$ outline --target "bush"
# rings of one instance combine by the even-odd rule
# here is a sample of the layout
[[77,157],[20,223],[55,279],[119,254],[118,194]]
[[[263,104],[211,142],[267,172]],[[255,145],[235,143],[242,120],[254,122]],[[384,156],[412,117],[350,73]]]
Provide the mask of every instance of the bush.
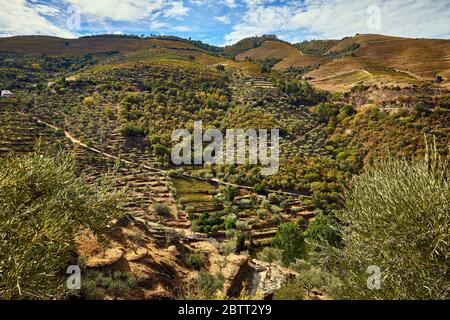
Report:
[[236,242],[233,240],[229,241],[226,241],[221,243],[220,246],[220,252],[223,254],[228,255],[236,252]]
[[273,238],[272,242],[274,246],[282,251],[282,261],[285,266],[288,266],[290,263],[295,261],[295,259],[303,257],[306,253],[306,245],[304,241],[304,237],[301,228],[297,224],[293,223],[284,223],[279,225],[276,236]]
[[268,191],[268,189],[266,185],[262,183],[258,183],[253,186],[253,191],[258,194],[262,195],[266,195]]
[[240,220],[236,222],[236,229],[238,230],[245,231],[249,229],[249,226],[247,222],[245,221]]
[[256,212],[259,219],[264,220],[268,217],[270,213],[269,212],[268,210],[264,209],[258,209]]
[[117,271],[87,271],[82,278],[82,282],[81,295],[83,299],[94,300],[103,299],[106,290],[113,298],[125,297],[130,294],[131,290],[137,288],[137,282],[132,273]]
[[310,294],[313,289],[322,289],[328,284],[328,280],[326,274],[321,271],[320,269],[316,268],[310,268],[306,270],[304,270],[299,272],[298,278],[300,279],[304,289],[305,289],[308,295]]
[[108,287],[109,292],[112,296],[116,298],[121,297],[128,293],[128,288],[124,282],[118,279],[112,279],[109,284]]
[[278,214],[273,214],[272,216],[272,220],[275,225],[278,226],[282,221],[281,216]]
[[79,177],[75,174],[75,163],[69,155],[61,154],[51,157],[36,153],[28,156],[0,159],[0,234],[2,239],[0,243],[0,299],[47,299],[61,297],[66,291],[62,270],[66,268],[70,260],[70,253],[73,248],[73,236],[75,228],[85,227],[91,229],[96,235],[101,235],[109,230],[112,219],[120,217],[122,213],[123,192],[111,192],[112,184],[102,179],[95,185],[87,184],[83,176]]
[[316,241],[325,241],[331,245],[338,247],[341,241],[341,235],[339,230],[339,226],[334,217],[328,214],[319,213],[314,219],[310,221],[307,228],[305,232],[305,236]]
[[269,247],[264,247],[261,251],[257,253],[257,259],[267,262],[271,263],[281,261],[282,257],[282,251],[278,249]]
[[187,212],[191,214],[195,212],[195,210],[196,210],[194,206],[188,206],[186,209]]
[[297,280],[290,281],[284,284],[278,289],[274,292],[273,299],[274,300],[282,300],[286,301],[291,300],[302,300],[304,299],[304,295],[303,286],[300,280],[296,279]]
[[232,186],[228,186],[223,189],[223,195],[225,200],[230,202],[234,201],[235,197],[239,194],[239,192],[238,188]]
[[272,204],[277,204],[279,203],[279,199],[277,194],[273,193],[270,193],[267,198],[268,201]]
[[224,225],[226,230],[234,229],[236,225],[237,220],[237,216],[234,214],[228,214],[224,219]]
[[154,209],[157,215],[161,217],[166,217],[170,215],[170,210],[168,206],[164,204],[156,203],[153,206]]
[[245,247],[245,236],[243,232],[239,231],[240,232],[236,232],[235,237],[236,249],[236,253],[240,253],[240,252],[244,251]]
[[205,258],[203,254],[199,252],[193,252],[195,253],[191,253],[187,254],[186,259],[185,257],[185,262],[188,267],[196,270],[200,270],[204,267],[205,263]]
[[89,300],[99,300],[103,299],[104,295],[104,291],[100,288],[97,286],[97,282],[93,279],[83,279],[82,281],[81,292],[81,296],[86,299]]
[[217,291],[222,289],[223,287],[224,279],[223,275],[219,274],[220,275],[212,275],[206,272],[202,271],[201,270],[198,274],[197,280],[197,284],[199,291],[203,292],[205,296],[210,298],[214,297]]
[[274,300],[303,300],[305,292],[309,296],[313,289],[323,290],[326,287],[335,285],[329,280],[328,275],[319,269],[313,267],[300,271],[296,279],[283,284],[283,286],[274,292]]
[[129,137],[144,136],[146,133],[145,129],[132,123],[127,123],[121,128],[121,132],[124,136]]
[[[425,159],[414,161],[389,158],[377,161],[373,166],[353,181],[353,188],[345,192],[345,209],[336,215],[344,222],[342,235],[343,249],[338,249],[328,246],[323,254],[323,264],[342,281],[341,292],[342,298],[357,299],[448,299],[450,285],[449,270],[449,254],[448,245],[450,241],[450,178],[447,160],[441,159],[435,151],[426,153]],[[370,290],[367,285],[369,274],[367,273],[370,266],[377,266],[382,274],[380,290]]]

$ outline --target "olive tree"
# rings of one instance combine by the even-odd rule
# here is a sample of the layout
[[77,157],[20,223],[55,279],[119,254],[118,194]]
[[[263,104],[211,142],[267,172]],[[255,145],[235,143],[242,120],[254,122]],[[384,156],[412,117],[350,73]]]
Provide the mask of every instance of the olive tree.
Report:
[[342,249],[326,245],[322,258],[323,264],[343,282],[340,291],[341,298],[358,299],[448,299],[450,288],[450,178],[447,160],[440,158],[434,149],[423,160],[409,161],[411,160],[389,158],[380,160],[353,181],[351,189],[345,192],[345,209],[337,214],[342,223]]
[[61,154],[51,157],[36,153],[28,156],[18,157],[11,157],[0,159],[0,299],[47,299],[61,297],[65,291],[63,284],[65,269],[70,259],[70,250],[74,247],[73,235],[76,228],[88,228],[98,235],[104,234],[109,228],[112,220],[120,216],[123,199],[123,191],[113,191],[110,183],[102,180],[96,184],[86,184],[84,177],[75,175],[75,162],[69,155]]

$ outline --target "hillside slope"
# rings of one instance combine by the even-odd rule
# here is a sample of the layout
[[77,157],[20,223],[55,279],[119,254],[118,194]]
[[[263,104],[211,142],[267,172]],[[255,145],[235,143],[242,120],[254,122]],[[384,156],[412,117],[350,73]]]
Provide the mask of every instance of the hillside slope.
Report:
[[153,59],[186,60],[213,67],[220,64],[226,67],[241,70],[243,75],[253,77],[262,76],[261,72],[264,64],[269,64],[271,70],[281,72],[291,69],[299,69],[302,74],[306,68],[315,69],[304,75],[315,87],[331,91],[346,91],[359,84],[397,87],[418,85],[438,79],[442,87],[450,88],[450,40],[424,39],[412,39],[371,34],[344,38],[343,40],[309,41],[294,45],[282,41],[271,35],[243,39],[234,45],[221,48],[208,45],[200,42],[174,37],[148,37],[104,35],[71,39],[43,36],[28,36],[0,38],[0,54],[24,54],[34,56],[77,56],[91,54],[121,55],[133,61]]
[[345,90],[360,82],[367,84],[394,85],[414,84],[429,80],[433,80],[439,75],[444,78],[444,85],[448,85],[450,73],[450,40],[420,39],[411,39],[378,35],[357,35],[357,36],[343,39],[327,51],[326,55],[332,55],[351,47],[356,48],[348,57],[335,59],[327,64],[323,65],[317,70],[310,72],[307,76],[313,78],[312,84],[322,88],[334,91]]
[[124,52],[130,52],[145,49],[163,47],[184,50],[191,50],[206,51],[186,41],[182,41],[172,38],[144,38],[120,36],[100,36],[84,37],[76,39],[68,39],[46,36],[19,36],[15,37],[0,38],[0,53],[12,53],[32,55],[59,55],[66,56],[99,53],[115,51]]
[[257,60],[276,59],[281,61],[274,66],[274,70],[283,70],[291,68],[299,68],[319,64],[324,62],[327,58],[310,55],[303,55],[300,50],[297,49],[288,43],[275,40],[266,40],[258,47],[242,52],[236,56],[236,60],[243,61],[249,58],[253,60]]

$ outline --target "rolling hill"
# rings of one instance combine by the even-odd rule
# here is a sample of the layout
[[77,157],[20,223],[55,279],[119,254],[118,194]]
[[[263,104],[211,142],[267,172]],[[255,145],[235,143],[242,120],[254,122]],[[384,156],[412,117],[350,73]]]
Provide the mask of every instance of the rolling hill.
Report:
[[222,65],[228,68],[240,69],[245,76],[254,77],[270,77],[271,73],[261,74],[262,67],[268,60],[272,71],[279,72],[296,69],[303,73],[309,71],[305,76],[317,88],[333,91],[346,91],[357,85],[405,86],[419,84],[429,81],[434,81],[438,76],[442,77],[441,86],[450,88],[450,40],[412,39],[379,35],[364,34],[337,40],[315,40],[293,45],[279,39],[274,34],[244,39],[233,45],[222,48],[208,45],[201,42],[174,37],[155,37],[119,36],[109,35],[85,37],[77,39],[67,39],[43,36],[28,36],[0,38],[0,54],[14,54],[68,56],[108,53],[119,53],[130,60],[169,59],[187,60],[206,66]]
[[[296,278],[315,282],[317,278],[329,278],[309,244],[321,240],[337,246],[332,251],[343,250],[337,226],[346,219],[335,219],[334,214],[343,211],[345,189],[354,186],[354,178],[387,154],[406,158],[423,157],[429,149],[424,136],[434,140],[436,155],[448,156],[450,149],[450,93],[437,84],[424,86],[440,73],[448,85],[448,40],[407,39],[372,35],[326,41],[311,41],[293,46],[272,36],[247,38],[232,46],[221,48],[195,41],[173,37],[147,37],[104,35],[75,39],[31,36],[0,39],[0,87],[11,91],[0,98],[0,210],[3,216],[0,231],[7,241],[0,241],[0,299],[41,297],[20,288],[35,288],[47,299],[73,298],[58,288],[65,282],[64,267],[79,262],[83,272],[82,289],[74,299],[237,299],[277,297]],[[277,171],[267,177],[261,174],[262,163],[257,165],[248,162],[208,164],[174,163],[174,130],[181,128],[195,132],[195,121],[201,121],[203,127],[224,133],[227,147],[237,139],[236,152],[225,154],[227,161],[240,153],[239,135],[229,139],[228,128],[253,129],[261,134],[256,140],[249,137],[248,156],[252,155],[251,145],[254,140],[277,160]],[[322,299],[335,288],[324,281],[315,292],[303,292],[307,284],[302,282],[296,298]],[[278,128],[280,140],[265,140],[259,129]],[[410,214],[402,195],[395,194],[401,210],[391,207],[389,213]],[[375,213],[390,192],[372,201]],[[423,239],[423,229],[399,239]],[[428,252],[420,251],[418,261],[437,248],[431,244]],[[445,199],[432,193],[419,199]],[[58,160],[62,151],[74,161]],[[394,273],[394,291],[398,290],[397,274],[407,268]],[[447,207],[438,207],[437,216],[449,211]],[[334,94],[314,88],[310,83],[317,87],[343,93]],[[429,206],[427,201],[422,207],[426,216]],[[63,224],[71,228],[60,234]],[[446,268],[438,268],[444,279]],[[394,224],[386,227],[403,231]],[[414,182],[412,189],[423,186]]]
[[198,65],[209,66],[222,65],[226,68],[239,69],[243,75],[251,77],[261,75],[261,65],[257,63],[234,61],[226,55],[222,54],[223,48],[211,46],[202,42],[167,36],[159,36],[144,38],[131,36],[101,35],[99,36],[92,36],[75,39],[68,39],[46,36],[23,36],[0,38],[0,54],[25,55],[38,57],[43,56],[67,57],[94,54],[100,55],[108,53],[108,59],[103,63],[114,64],[128,62],[184,61],[188,64],[197,63]]
[[281,60],[272,68],[275,70],[283,70],[291,68],[300,68],[314,65],[322,63],[326,61],[326,58],[312,55],[305,55],[300,51],[288,43],[276,40],[266,40],[258,47],[242,52],[236,56],[236,60],[243,61],[250,59],[258,61],[263,61],[267,59],[272,59]]
[[312,79],[312,83],[321,88],[334,91],[348,89],[360,82],[367,84],[392,85],[414,84],[433,80],[439,75],[443,77],[445,86],[449,86],[450,64],[450,40],[422,39],[413,39],[375,35],[356,35],[358,36],[343,39],[337,43],[326,52],[324,56],[329,56],[346,50],[351,47],[355,48],[352,53],[345,57],[339,57],[306,75]]

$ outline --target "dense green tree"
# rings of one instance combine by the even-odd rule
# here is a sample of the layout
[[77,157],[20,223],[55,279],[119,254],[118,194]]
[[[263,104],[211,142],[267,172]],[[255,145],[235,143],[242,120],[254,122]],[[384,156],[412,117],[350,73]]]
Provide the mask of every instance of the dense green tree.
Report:
[[304,240],[304,236],[302,230],[297,223],[281,223],[278,227],[276,236],[273,238],[272,243],[274,246],[282,250],[282,260],[283,264],[287,266],[296,259],[300,258],[305,255],[306,251],[306,245]]
[[[421,160],[412,161],[390,158],[378,161],[353,181],[353,187],[345,193],[345,209],[336,214],[343,223],[342,241],[343,249],[326,246],[323,256],[324,265],[342,281],[342,285],[340,294],[342,298],[359,299],[448,299],[450,284],[449,270],[450,264],[449,246],[450,240],[450,173],[447,160],[441,159],[434,150]],[[380,288],[367,285],[376,270],[380,271]]]
[[60,154],[54,158],[35,153],[31,156],[6,158],[0,159],[0,291],[0,299],[47,299],[63,296],[65,289],[63,276],[69,263],[70,251],[73,247],[73,233],[76,228],[88,228],[98,235],[104,234],[109,228],[113,219],[121,216],[122,192],[112,192],[110,183],[101,182],[97,185],[86,184],[84,178],[75,176],[75,163],[69,156]]
[[330,214],[319,213],[309,224],[305,232],[305,236],[316,241],[325,241],[331,245],[336,246],[340,246],[341,236],[339,229],[339,226],[334,217]]

